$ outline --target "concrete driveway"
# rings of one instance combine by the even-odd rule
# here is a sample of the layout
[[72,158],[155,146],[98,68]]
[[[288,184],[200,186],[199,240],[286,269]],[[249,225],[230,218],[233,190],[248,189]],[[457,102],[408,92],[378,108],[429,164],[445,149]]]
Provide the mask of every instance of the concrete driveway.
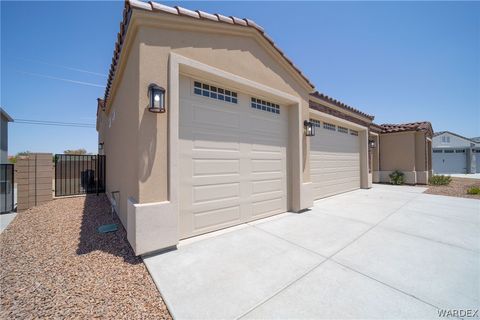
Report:
[[301,214],[289,213],[182,242],[176,250],[154,256],[146,257],[144,261],[172,314],[176,319],[291,318],[438,318],[438,309],[478,309],[480,305],[480,201],[468,199],[422,194],[424,188],[377,185],[369,190],[360,190],[317,201],[313,210]]

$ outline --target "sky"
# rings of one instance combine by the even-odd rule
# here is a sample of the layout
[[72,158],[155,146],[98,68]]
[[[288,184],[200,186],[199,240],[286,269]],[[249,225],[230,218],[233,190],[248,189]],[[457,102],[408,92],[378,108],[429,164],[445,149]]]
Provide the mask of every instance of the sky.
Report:
[[[467,137],[480,136],[480,3],[470,2],[205,2],[176,2],[162,2],[171,6],[178,5],[191,9],[249,18],[261,25],[277,44],[315,85],[317,90],[376,117],[375,123],[399,123],[430,120],[435,131],[449,130]],[[41,120],[92,124],[90,128],[46,126],[13,123],[9,124],[9,154],[27,150],[31,151],[61,153],[67,149],[84,148],[93,153],[97,150],[97,134],[94,127],[96,116],[96,99],[103,96],[117,33],[122,16],[123,2],[9,2],[1,1],[1,106],[15,119]]]

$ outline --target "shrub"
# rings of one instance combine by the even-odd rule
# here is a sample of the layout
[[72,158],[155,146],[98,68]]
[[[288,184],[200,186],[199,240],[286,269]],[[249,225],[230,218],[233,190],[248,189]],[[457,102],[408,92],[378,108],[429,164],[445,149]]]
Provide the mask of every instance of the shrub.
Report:
[[450,184],[451,180],[452,180],[450,176],[440,175],[435,175],[431,177],[430,176],[429,183],[431,185],[446,185]]
[[396,170],[390,174],[389,175],[390,179],[390,183],[394,185],[400,185],[404,184],[404,173],[398,170]]
[[480,187],[478,186],[474,186],[470,187],[467,191],[467,194],[474,195],[480,195]]

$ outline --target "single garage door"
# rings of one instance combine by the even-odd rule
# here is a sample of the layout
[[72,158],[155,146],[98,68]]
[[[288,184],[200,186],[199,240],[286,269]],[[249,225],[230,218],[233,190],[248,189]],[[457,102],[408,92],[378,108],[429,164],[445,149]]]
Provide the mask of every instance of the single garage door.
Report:
[[466,154],[465,149],[437,149],[433,150],[432,161],[433,167],[433,171],[436,173],[448,174],[449,173],[466,173]]
[[316,135],[310,138],[310,169],[314,192],[314,198],[318,199],[336,194],[353,190],[360,188],[360,150],[358,132],[354,130],[326,122],[311,119],[316,127]]
[[268,101],[232,90],[223,85],[181,77],[180,120],[179,126],[180,150],[180,226],[181,239],[258,219],[287,211],[287,161],[286,157],[287,141],[287,112],[283,107]]

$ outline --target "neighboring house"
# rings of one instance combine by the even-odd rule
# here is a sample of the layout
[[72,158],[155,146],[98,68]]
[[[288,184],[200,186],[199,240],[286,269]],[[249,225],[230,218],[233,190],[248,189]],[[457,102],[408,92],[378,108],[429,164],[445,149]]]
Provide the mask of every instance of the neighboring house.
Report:
[[396,170],[402,171],[405,175],[405,183],[410,184],[427,184],[429,178],[432,174],[432,142],[433,130],[430,122],[414,122],[416,123],[398,124],[384,124],[380,125],[372,124],[370,128],[371,139],[375,139],[376,143],[376,147],[372,152],[373,182],[390,182],[389,174]]
[[449,174],[454,173],[471,173],[480,172],[480,143],[474,140],[476,138],[470,139],[449,131],[442,131],[435,134],[433,138],[433,169],[435,173]]
[[3,108],[0,108],[0,163],[8,163],[8,124],[9,122],[13,122],[13,120]]
[[[174,246],[181,239],[289,211],[299,212],[313,206],[313,201],[334,194],[371,186],[372,176],[368,167],[368,146],[369,128],[373,117],[317,92],[309,81],[275,44],[259,25],[250,20],[166,6],[153,2],[129,1],[126,5],[115,49],[104,99],[98,101],[97,128],[99,135],[99,150],[107,156],[107,193],[127,231],[127,238],[138,255]],[[315,136],[306,136],[312,126],[316,132]]]

